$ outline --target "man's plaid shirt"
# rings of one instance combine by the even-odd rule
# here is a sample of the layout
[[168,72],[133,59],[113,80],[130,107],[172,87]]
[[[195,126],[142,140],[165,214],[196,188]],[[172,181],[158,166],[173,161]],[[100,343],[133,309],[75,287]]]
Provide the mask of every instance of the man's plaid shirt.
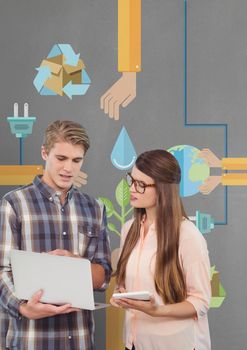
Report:
[[68,314],[63,314],[38,320],[29,320],[19,314],[19,305],[21,301],[16,298],[13,292],[13,282],[10,261],[10,249],[18,249],[37,252],[46,252],[56,249],[64,249],[88,259],[93,263],[101,264],[105,271],[106,279],[102,289],[105,289],[109,281],[111,272],[109,240],[106,227],[106,217],[104,208],[94,199],[80,192],[73,188],[69,191],[64,205],[60,205],[59,194],[42,182],[40,177],[36,177],[32,184],[11,192],[4,196],[0,204],[0,338],[0,349],[12,348],[20,350],[94,350],[94,324],[92,312],[85,310]]

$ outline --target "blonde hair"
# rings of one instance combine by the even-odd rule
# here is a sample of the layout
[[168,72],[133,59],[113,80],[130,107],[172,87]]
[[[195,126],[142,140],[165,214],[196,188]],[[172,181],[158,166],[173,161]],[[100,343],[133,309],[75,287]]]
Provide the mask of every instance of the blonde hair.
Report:
[[48,154],[53,147],[55,143],[61,142],[65,142],[69,143],[73,145],[81,145],[86,153],[90,145],[89,138],[84,127],[78,123],[73,121],[63,120],[57,120],[49,125],[45,131],[43,145]]

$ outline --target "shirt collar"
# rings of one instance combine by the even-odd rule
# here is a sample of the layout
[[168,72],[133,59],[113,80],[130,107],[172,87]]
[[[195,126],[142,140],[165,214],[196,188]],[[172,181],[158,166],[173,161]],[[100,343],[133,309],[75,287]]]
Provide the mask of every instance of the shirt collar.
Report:
[[[141,222],[141,226],[143,226],[143,228],[146,221],[147,217],[145,213],[142,217]],[[149,226],[149,230],[155,230],[155,222],[154,222]]]
[[[34,178],[33,183],[44,196],[51,201],[54,201],[56,197],[60,195],[59,191],[57,191],[52,188],[48,185],[42,181],[42,175],[38,175]],[[72,197],[75,189],[73,185],[68,192],[66,197],[69,201]]]

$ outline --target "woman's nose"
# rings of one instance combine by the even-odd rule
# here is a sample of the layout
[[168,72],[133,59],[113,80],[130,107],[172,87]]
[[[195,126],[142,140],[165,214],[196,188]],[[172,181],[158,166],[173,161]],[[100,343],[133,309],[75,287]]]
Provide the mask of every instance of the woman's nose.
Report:
[[133,193],[133,191],[136,192],[136,183],[133,181],[130,187],[130,189]]

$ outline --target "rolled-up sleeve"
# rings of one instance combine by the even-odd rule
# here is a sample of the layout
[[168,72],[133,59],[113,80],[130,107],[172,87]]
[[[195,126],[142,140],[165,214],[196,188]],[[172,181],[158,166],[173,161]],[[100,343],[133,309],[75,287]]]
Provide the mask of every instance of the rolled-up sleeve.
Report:
[[186,278],[187,290],[187,300],[193,305],[197,312],[197,317],[200,318],[204,316],[207,312],[209,308],[211,296],[211,289],[208,263],[204,261],[198,261],[189,267],[189,272],[188,270]]
[[118,72],[141,72],[141,0],[118,0]]
[[200,232],[193,223],[188,221],[183,226],[182,241],[180,245],[180,251],[179,253],[184,273],[187,290],[187,298],[186,300],[192,304],[196,310],[198,319],[206,315],[209,308],[211,297],[210,268],[210,264],[208,251],[206,241]]

